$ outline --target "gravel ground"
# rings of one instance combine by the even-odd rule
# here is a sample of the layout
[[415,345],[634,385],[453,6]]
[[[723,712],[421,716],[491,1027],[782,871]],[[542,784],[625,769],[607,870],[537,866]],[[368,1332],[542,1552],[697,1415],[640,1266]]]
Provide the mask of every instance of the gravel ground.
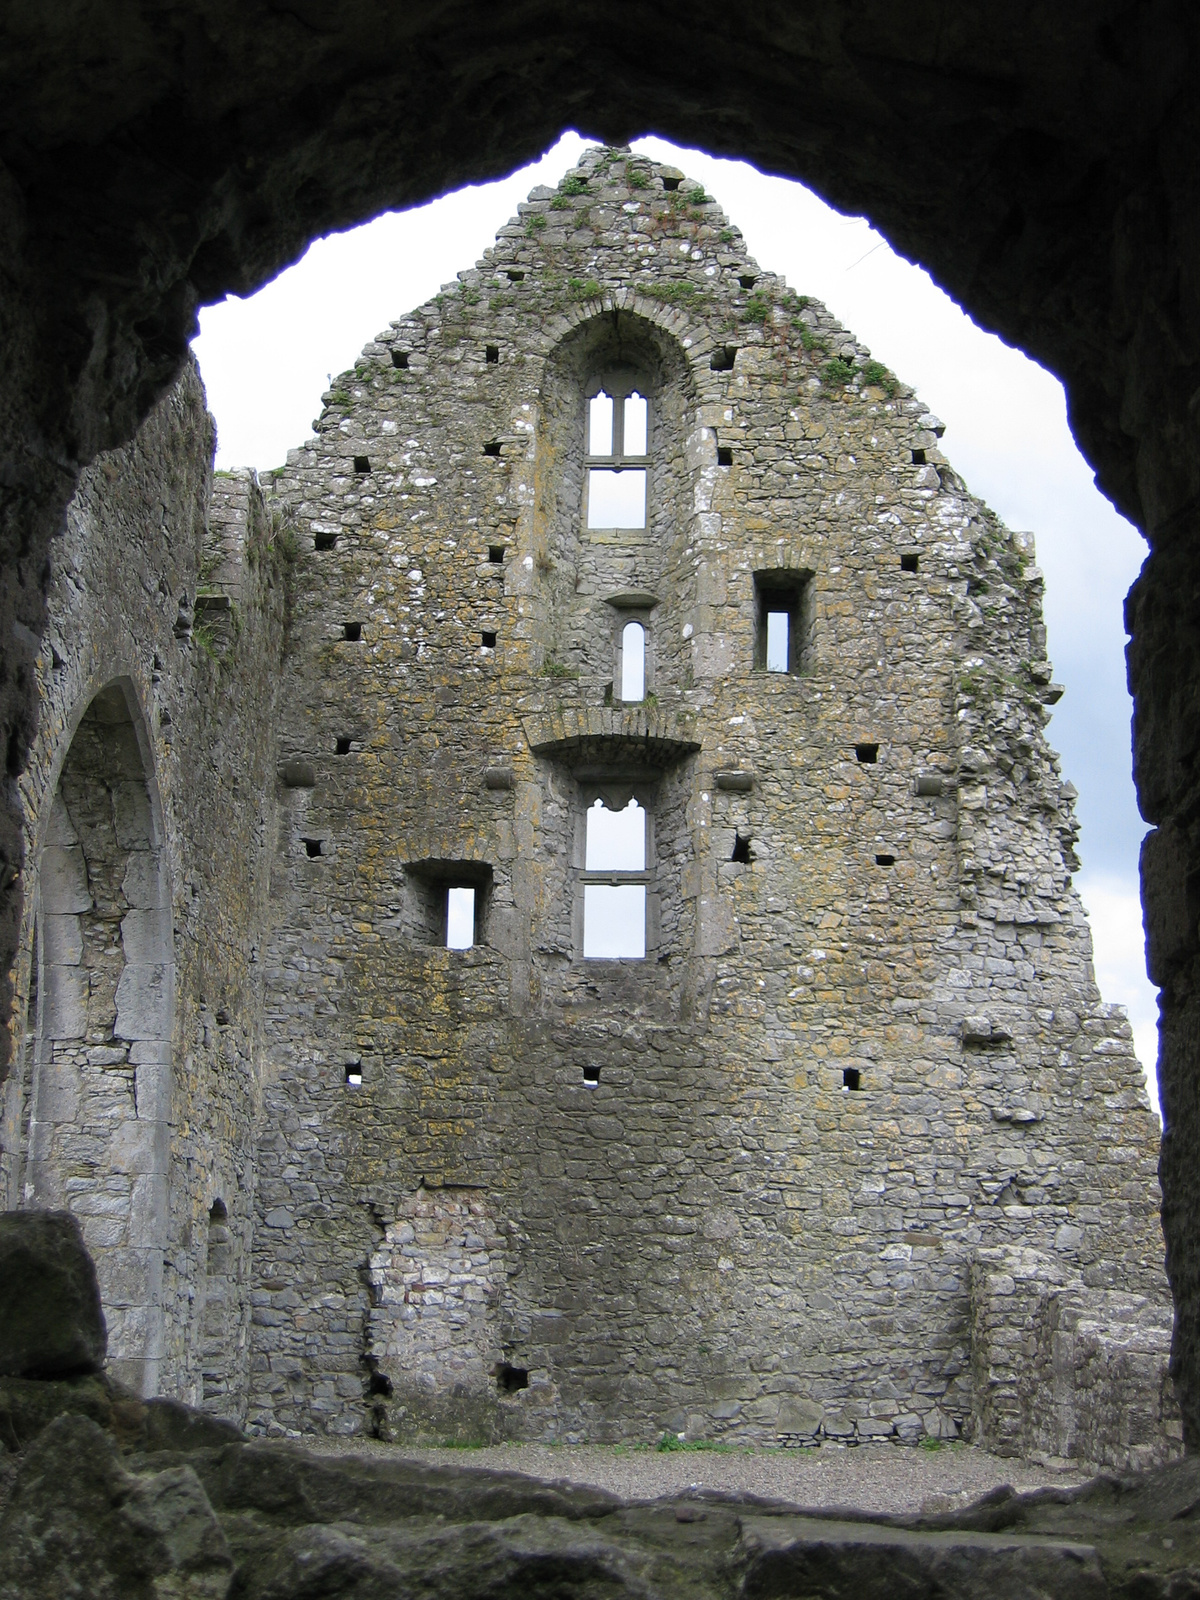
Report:
[[511,1445],[473,1449],[419,1448],[359,1440],[307,1439],[299,1442],[316,1453],[419,1460],[433,1464],[514,1471],[547,1481],[561,1480],[597,1486],[628,1499],[652,1498],[696,1487],[786,1500],[808,1508],[844,1507],[873,1512],[907,1513],[955,1509],[1006,1483],[1019,1490],[1083,1482],[1087,1474],[1053,1470],[1032,1462],[1000,1458],[961,1443],[932,1450],[880,1444],[850,1448],[826,1445],[818,1450],[687,1450],[663,1452],[638,1447]]

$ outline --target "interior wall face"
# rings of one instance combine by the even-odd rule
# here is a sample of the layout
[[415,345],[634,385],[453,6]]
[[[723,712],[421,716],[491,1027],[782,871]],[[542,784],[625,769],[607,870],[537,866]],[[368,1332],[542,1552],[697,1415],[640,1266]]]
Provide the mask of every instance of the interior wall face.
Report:
[[[116,1375],[145,1393],[165,1392],[237,1415],[244,1405],[261,1013],[258,959],[273,822],[272,712],[284,607],[282,559],[249,476],[212,479],[212,427],[195,370],[189,370],[127,449],[102,459],[86,477],[52,551],[48,623],[36,665],[41,705],[38,736],[20,786],[26,833],[26,911],[17,973],[21,1045],[5,1093],[0,1169],[7,1206],[64,1206],[78,1215],[97,1262]],[[215,1241],[210,1214],[218,1201],[228,1212]],[[211,1350],[219,1300],[222,1353]]]
[[[1035,1246],[1087,1281],[1165,1298],[1154,1170],[1158,1141],[1125,1021],[1096,991],[1086,919],[1073,890],[1073,795],[1042,735],[1050,675],[1033,548],[969,495],[939,451],[940,425],[825,312],[749,261],[737,229],[685,177],[620,152],[593,152],[557,191],[538,190],[475,268],[381,334],[326,396],[319,429],[269,485],[299,542],[280,716],[279,831],[273,871],[250,1425],[415,1437],[652,1438],[661,1430],[746,1439],[915,1437],[953,1432],[970,1412],[966,1277],[975,1250],[1005,1243]],[[645,531],[588,528],[582,512],[586,386],[617,356],[641,365],[651,386],[651,510]],[[646,960],[586,961],[581,952],[582,813],[598,792],[617,810],[633,794],[651,811]],[[633,596],[650,632],[652,677],[639,704],[613,698],[615,621]],[[798,671],[765,671],[760,635],[766,591],[794,596]],[[453,884],[475,884],[480,924],[471,948],[447,949],[437,898]],[[834,356],[852,365],[851,383],[824,372]]]
[[45,1209],[74,1209],[96,1263],[108,1328],[110,1361],[116,1377],[139,1393],[156,1393],[163,1353],[162,1278],[167,1209],[173,972],[173,945],[161,825],[142,761],[141,743],[124,690],[119,684],[97,695],[83,716],[68,752],[52,805],[39,872],[40,902],[36,923],[37,997],[24,1202]]

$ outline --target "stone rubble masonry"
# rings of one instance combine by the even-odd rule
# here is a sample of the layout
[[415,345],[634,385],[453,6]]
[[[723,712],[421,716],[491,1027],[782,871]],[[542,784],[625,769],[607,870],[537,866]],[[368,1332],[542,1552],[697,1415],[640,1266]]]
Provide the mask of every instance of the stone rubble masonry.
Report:
[[1167,1372],[1172,1326],[1170,1306],[1119,1290],[1087,1288],[1057,1259],[1027,1247],[1004,1246],[981,1249],[971,1263],[970,1288],[974,1439],[998,1454],[1071,1461],[1144,1471],[1176,1454],[1183,1433],[1178,1406]]
[[[740,1441],[954,1437],[976,1418],[970,1267],[981,1250],[1038,1250],[1086,1289],[1166,1307],[1155,1173],[1158,1138],[1124,1016],[1096,991],[1087,923],[1074,889],[1074,796],[1043,736],[1053,685],[1031,535],[1010,532],[963,487],[940,451],[941,424],[824,309],[757,266],[716,203],[682,173],[610,148],[590,151],[556,189],[537,188],[476,266],[380,334],[325,396],[314,436],[265,479],[207,474],[211,445],[194,376],[160,407],[135,444],[88,475],[59,554],[42,676],[43,726],[25,784],[31,861],[37,862],[70,735],[97,690],[121,677],[133,685],[170,862],[175,963],[168,1216],[164,1223],[162,1381],[265,1432],[597,1440],[680,1434]],[[582,960],[584,813],[595,800],[647,809],[646,960]],[[648,527],[641,531],[586,527],[585,399],[602,380],[649,397]],[[32,1014],[3,1144],[14,1196],[41,1030]],[[760,611],[772,592],[792,607],[797,672],[763,670]],[[445,891],[456,882],[476,890],[477,942],[444,948]],[[647,628],[645,700],[619,701],[622,626]],[[216,1372],[210,1276],[232,1351]],[[95,1161],[77,1174],[86,1198],[108,1183]],[[17,984],[30,995],[31,925]]]

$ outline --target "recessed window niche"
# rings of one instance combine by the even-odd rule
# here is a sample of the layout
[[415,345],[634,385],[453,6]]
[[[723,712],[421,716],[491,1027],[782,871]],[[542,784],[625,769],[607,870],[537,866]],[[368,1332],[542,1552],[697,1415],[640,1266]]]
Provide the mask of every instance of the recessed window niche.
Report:
[[754,574],[755,614],[755,667],[771,673],[800,675],[806,670],[811,628],[811,573],[778,568]]
[[428,858],[405,866],[406,896],[403,920],[405,931],[416,943],[442,947],[447,950],[464,951],[484,942],[485,921],[493,874],[491,864],[476,861],[439,858]]

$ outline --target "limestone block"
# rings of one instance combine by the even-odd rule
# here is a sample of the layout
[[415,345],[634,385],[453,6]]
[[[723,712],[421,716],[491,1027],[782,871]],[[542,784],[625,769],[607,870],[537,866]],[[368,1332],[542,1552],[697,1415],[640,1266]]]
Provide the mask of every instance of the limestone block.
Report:
[[55,913],[65,914],[86,912],[92,908],[92,898],[88,885],[87,870],[81,845],[48,845],[41,855],[40,876],[43,904]]
[[83,955],[83,945],[80,918],[78,914],[48,912],[43,914],[40,925],[42,941],[42,961],[48,966],[76,966],[81,962]]
[[117,1037],[129,1040],[162,1040],[166,1035],[169,1023],[173,974],[174,968],[166,963],[140,965],[126,964],[116,989],[116,1019],[114,1031]]

